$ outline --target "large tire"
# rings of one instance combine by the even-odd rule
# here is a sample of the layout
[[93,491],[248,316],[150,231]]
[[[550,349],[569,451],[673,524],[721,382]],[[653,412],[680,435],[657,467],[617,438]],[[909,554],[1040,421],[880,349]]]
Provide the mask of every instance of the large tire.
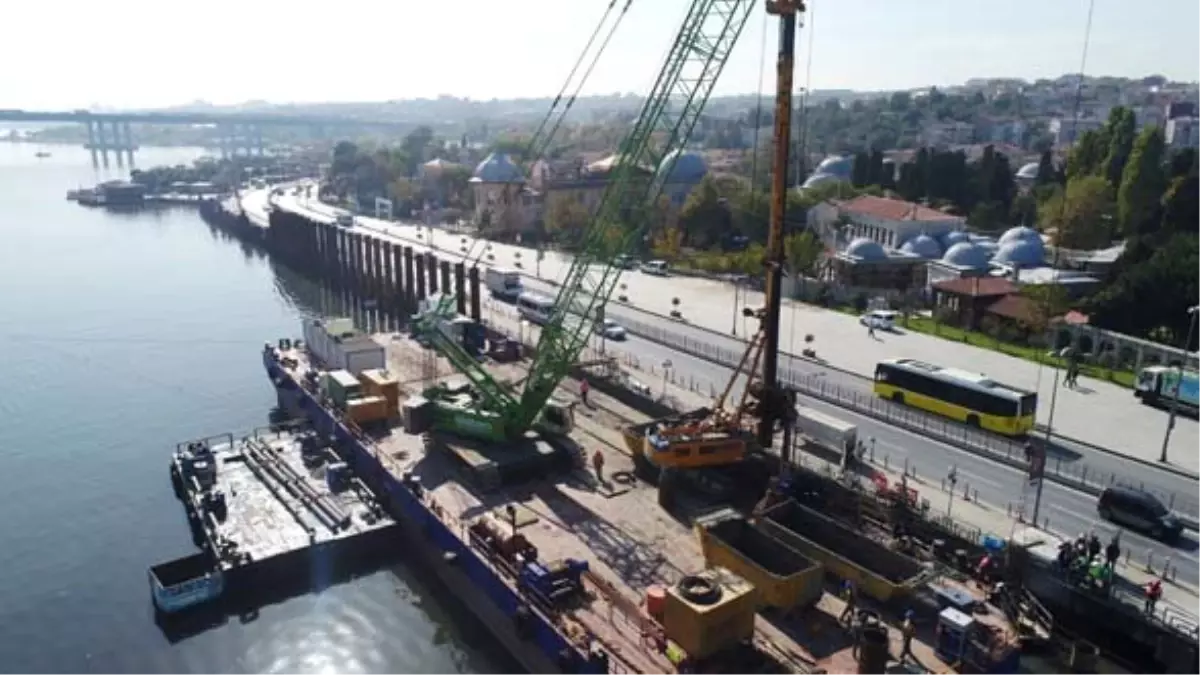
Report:
[[719,602],[724,594],[720,586],[702,577],[694,575],[689,575],[681,579],[677,585],[680,595],[690,602],[701,605],[711,605]]

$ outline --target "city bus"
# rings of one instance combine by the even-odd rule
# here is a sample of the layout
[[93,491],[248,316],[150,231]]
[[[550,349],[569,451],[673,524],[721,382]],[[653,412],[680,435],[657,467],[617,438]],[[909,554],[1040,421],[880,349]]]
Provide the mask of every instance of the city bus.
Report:
[[519,295],[517,301],[518,312],[522,318],[538,325],[545,324],[549,319],[554,306],[554,300],[545,296],[534,293],[525,292]]
[[984,375],[935,365],[911,359],[890,359],[877,364],[874,380],[874,392],[883,398],[962,422],[968,425],[1013,437],[1024,436],[1034,428],[1038,394],[999,383]]

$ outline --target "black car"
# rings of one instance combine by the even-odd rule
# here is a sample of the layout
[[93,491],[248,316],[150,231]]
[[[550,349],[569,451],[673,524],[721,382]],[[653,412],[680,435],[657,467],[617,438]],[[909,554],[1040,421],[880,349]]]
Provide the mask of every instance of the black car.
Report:
[[1182,524],[1156,496],[1142,490],[1121,486],[1114,486],[1105,489],[1100,496],[1097,505],[1098,512],[1101,518],[1120,525],[1145,532],[1157,539],[1167,541],[1177,539],[1182,531]]

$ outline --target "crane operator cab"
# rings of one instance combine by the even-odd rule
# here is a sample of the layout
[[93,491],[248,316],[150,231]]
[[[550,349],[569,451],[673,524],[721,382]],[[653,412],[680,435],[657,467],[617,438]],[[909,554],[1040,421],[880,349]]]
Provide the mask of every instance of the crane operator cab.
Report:
[[566,402],[552,398],[547,403],[540,416],[538,427],[541,432],[555,435],[568,435],[574,428],[574,402]]

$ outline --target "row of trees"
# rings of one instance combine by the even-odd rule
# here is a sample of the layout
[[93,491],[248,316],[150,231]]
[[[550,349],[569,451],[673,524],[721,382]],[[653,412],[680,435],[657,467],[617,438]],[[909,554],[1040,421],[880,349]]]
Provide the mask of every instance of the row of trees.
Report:
[[437,176],[423,176],[420,171],[422,163],[438,156],[452,162],[458,159],[470,160],[459,145],[450,145],[434,138],[431,128],[422,126],[409,133],[395,146],[363,146],[347,141],[340,142],[334,147],[329,174],[330,189],[342,200],[353,195],[361,204],[371,205],[376,197],[392,198],[397,214],[406,215],[428,203],[450,207],[471,208],[471,193],[468,187],[470,169],[460,164],[446,166]]

